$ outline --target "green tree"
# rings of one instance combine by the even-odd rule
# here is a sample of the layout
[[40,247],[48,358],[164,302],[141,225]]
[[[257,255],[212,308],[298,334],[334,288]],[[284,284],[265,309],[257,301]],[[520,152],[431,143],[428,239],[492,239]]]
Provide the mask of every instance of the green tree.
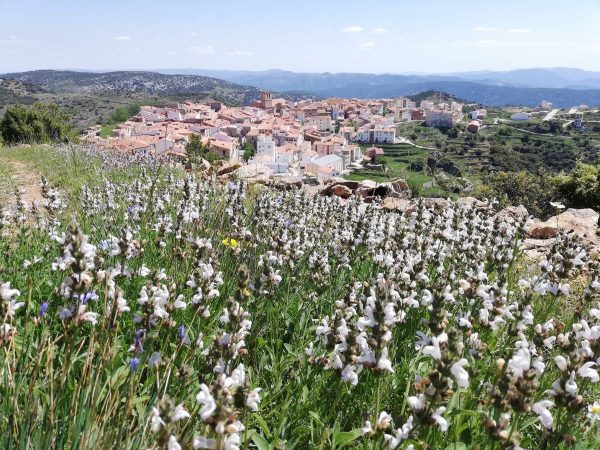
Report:
[[186,145],[186,150],[188,157],[193,158],[200,158],[207,152],[203,144],[200,135],[192,134],[189,141]]
[[556,213],[550,202],[559,199],[553,178],[544,171],[534,173],[523,171],[518,172],[500,172],[489,175],[485,184],[479,187],[473,195],[478,198],[496,198],[500,203],[501,207],[512,205],[522,205],[535,217],[544,219]]
[[243,157],[244,161],[248,162],[251,158],[255,156],[256,152],[255,148],[251,142],[247,141],[244,145],[243,148]]
[[580,208],[592,208],[600,211],[600,162],[595,165],[578,162],[573,170],[568,173],[562,173],[556,176],[554,180],[556,187],[556,191],[561,198],[569,207]]
[[4,115],[0,121],[0,135],[6,144],[11,145],[22,143],[27,143],[31,144],[40,143],[45,143],[72,142],[77,141],[77,134],[69,122],[69,117],[62,111],[58,105],[51,103],[40,103],[38,102],[29,107],[21,105],[13,105],[8,107]]

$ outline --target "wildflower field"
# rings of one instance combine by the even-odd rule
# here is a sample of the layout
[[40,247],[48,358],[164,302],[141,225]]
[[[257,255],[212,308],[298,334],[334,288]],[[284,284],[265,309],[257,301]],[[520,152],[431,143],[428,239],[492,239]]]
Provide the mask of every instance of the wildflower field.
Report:
[[[415,202],[405,212],[389,212],[353,197],[345,203],[336,197],[310,196],[300,191],[279,191],[238,181],[222,183],[150,157],[116,155],[85,147],[0,149],[1,222],[0,227],[0,447],[42,449],[188,449],[338,449],[513,449],[600,448],[600,287],[598,266],[571,235],[561,235],[543,261],[533,263],[522,256],[521,242],[527,220],[485,207]],[[29,166],[40,177],[39,198],[28,202],[11,191],[20,187],[10,180],[11,163]]]

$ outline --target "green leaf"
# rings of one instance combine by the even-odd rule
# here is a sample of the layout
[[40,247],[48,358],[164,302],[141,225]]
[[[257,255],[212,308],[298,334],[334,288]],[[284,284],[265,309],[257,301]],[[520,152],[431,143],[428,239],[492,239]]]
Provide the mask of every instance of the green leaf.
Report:
[[352,442],[361,436],[361,429],[356,429],[349,432],[334,432],[334,440],[335,444],[342,446],[346,445]]
[[259,450],[268,450],[272,449],[272,446],[268,443],[264,437],[257,432],[253,430],[251,436],[252,440]]
[[461,442],[458,442],[451,444],[446,447],[445,450],[467,450],[467,446],[463,443]]
[[309,414],[315,421],[317,421],[320,425],[325,426],[325,424],[317,413],[313,411],[309,411],[308,415]]
[[269,438],[271,438],[272,434],[265,420],[258,414],[253,417],[257,420],[257,421],[259,425],[262,432]]

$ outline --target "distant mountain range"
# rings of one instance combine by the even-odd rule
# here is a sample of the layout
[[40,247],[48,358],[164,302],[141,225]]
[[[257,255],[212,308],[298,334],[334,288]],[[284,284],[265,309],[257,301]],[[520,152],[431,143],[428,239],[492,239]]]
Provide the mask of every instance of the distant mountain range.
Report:
[[489,71],[456,73],[436,75],[412,75],[349,73],[302,73],[279,70],[257,71],[242,71],[187,69],[163,69],[157,71],[164,73],[194,74],[213,77],[244,85],[281,92],[292,91],[309,93],[324,97],[334,96],[364,98],[380,98],[414,94],[427,90],[443,91],[479,103],[491,106],[502,106],[513,105],[534,106],[543,100],[548,100],[560,107],[569,107],[584,103],[596,106],[600,104],[600,73],[568,68],[551,68],[549,69],[527,69],[502,72]]
[[153,71],[88,72],[43,70],[0,75],[52,93],[78,93],[92,95],[103,93],[135,93],[182,99],[213,98],[235,104],[247,104],[259,97],[259,90],[266,89],[292,100],[311,97],[385,98],[416,94],[425,91],[441,91],[477,103],[490,106],[536,106],[543,100],[552,101],[555,106],[564,108],[584,104],[600,107],[600,73],[568,68],[552,68],[548,69],[527,69],[502,72],[485,71],[430,75],[415,75],[348,73],[302,73],[279,70],[255,71],[241,71],[197,69],[161,69]]

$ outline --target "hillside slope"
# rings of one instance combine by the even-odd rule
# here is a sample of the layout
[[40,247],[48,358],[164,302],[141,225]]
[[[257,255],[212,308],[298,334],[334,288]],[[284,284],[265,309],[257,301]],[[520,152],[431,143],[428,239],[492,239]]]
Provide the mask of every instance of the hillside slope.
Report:
[[231,103],[246,104],[259,96],[258,88],[247,86],[241,86],[228,81],[219,80],[214,78],[191,75],[166,75],[150,72],[125,72],[91,73],[83,72],[42,70],[27,72],[6,74],[5,77],[32,84],[54,93],[103,93],[112,91],[145,93],[155,95],[204,95],[224,100]]

